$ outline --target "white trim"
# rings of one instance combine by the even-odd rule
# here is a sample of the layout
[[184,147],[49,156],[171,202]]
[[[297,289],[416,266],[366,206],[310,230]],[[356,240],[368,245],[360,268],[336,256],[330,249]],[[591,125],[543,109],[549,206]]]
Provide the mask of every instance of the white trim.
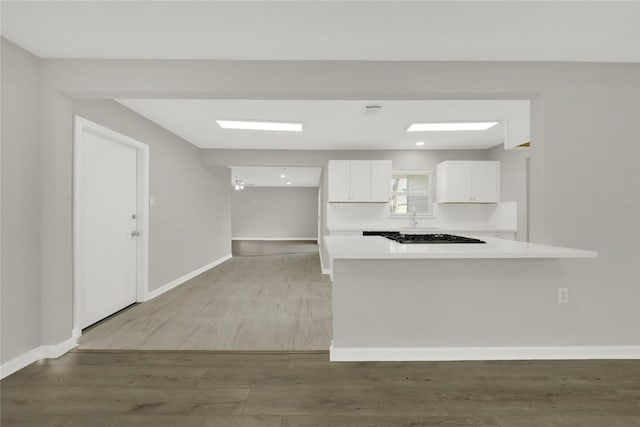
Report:
[[35,348],[2,364],[0,367],[0,379],[4,378],[42,358],[42,346],[38,346],[40,347]]
[[79,223],[75,220],[79,217],[80,205],[77,197],[80,188],[79,175],[82,159],[79,155],[78,145],[83,131],[91,131],[131,147],[137,150],[137,222],[136,229],[140,234],[138,238],[137,255],[136,301],[143,302],[148,290],[149,224],[149,146],[125,135],[76,115],[74,129],[73,154],[73,327],[74,333],[80,335],[82,327],[80,307],[82,303],[81,298],[79,274],[79,267],[82,261],[80,251],[76,250],[79,246]]
[[322,254],[322,249],[320,249],[319,254],[320,261],[321,267],[321,271],[323,275],[327,275],[331,273],[331,271],[330,269],[325,267],[325,265]]
[[72,337],[58,344],[52,345],[45,345],[41,346],[42,350],[43,358],[57,358],[61,356],[74,348],[78,345],[77,338],[72,336]]
[[58,344],[52,345],[42,345],[31,350],[0,365],[0,380],[39,360],[46,358],[55,358],[59,357],[77,346],[77,340],[75,336],[72,337]]
[[148,301],[182,284],[196,276],[232,258],[232,254],[227,254],[227,255],[180,277],[152,291],[148,292],[145,297],[144,301]]
[[232,237],[232,240],[238,240],[259,241],[305,241],[309,240],[318,241],[318,237],[316,236],[314,237]]
[[330,361],[452,361],[475,360],[546,360],[613,359],[640,359],[640,345],[626,346],[553,346],[531,347],[410,347],[384,348],[335,348],[332,343],[330,350]]
[[321,267],[321,271],[323,275],[330,275],[331,278],[331,268],[325,267],[325,262],[323,256],[323,248],[325,243],[324,240],[324,235],[323,237],[318,239],[319,249],[319,255]]

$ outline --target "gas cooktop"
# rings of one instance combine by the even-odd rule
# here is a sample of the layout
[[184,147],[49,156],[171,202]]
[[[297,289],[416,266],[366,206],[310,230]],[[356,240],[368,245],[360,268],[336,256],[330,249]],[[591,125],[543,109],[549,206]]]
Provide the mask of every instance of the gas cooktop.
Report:
[[362,235],[379,235],[403,244],[446,244],[469,243],[483,244],[487,242],[478,239],[441,233],[431,234],[401,234],[400,232],[366,232]]

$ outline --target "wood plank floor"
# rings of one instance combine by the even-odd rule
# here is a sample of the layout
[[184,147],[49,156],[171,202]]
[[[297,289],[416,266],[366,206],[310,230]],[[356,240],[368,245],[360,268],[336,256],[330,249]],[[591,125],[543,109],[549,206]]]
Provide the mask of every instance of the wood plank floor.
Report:
[[271,426],[416,426],[595,427],[640,426],[640,361],[516,361],[492,362],[330,363],[326,352],[306,353],[243,353],[167,351],[87,351],[77,350],[56,359],[35,363],[1,381],[1,427],[78,427],[177,426],[181,427],[230,426],[264,427]]
[[[331,314],[331,285],[328,277],[321,274],[317,245],[308,242],[290,243],[278,246],[272,242],[262,247],[262,253],[289,253],[284,255],[250,256],[236,257],[202,274],[182,285],[148,302],[134,306],[85,331],[79,340],[79,349],[194,350],[328,350],[332,333]],[[257,254],[261,249],[253,243],[238,249],[244,254]]]

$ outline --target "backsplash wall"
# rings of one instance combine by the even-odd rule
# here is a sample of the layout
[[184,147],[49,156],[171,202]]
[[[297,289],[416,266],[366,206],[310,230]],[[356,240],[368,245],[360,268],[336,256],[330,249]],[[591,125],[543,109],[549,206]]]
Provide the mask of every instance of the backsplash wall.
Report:
[[[435,227],[445,229],[472,230],[504,230],[515,231],[517,227],[517,202],[504,202],[496,204],[433,204],[433,216],[417,216],[418,227]],[[411,216],[402,217],[390,215],[390,204],[364,203],[327,203],[327,227],[329,231],[344,231],[388,228],[392,229],[410,226],[412,221]]]

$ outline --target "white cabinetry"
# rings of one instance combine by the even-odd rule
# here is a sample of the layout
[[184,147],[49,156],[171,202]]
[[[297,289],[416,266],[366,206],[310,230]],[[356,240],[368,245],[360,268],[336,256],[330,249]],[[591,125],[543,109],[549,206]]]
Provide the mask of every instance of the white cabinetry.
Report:
[[500,163],[496,161],[446,161],[438,164],[436,173],[437,187],[437,203],[498,203],[500,199]]
[[337,201],[348,201],[350,194],[350,161],[329,161],[328,168],[328,202]]
[[391,161],[383,160],[370,161],[366,160],[331,160],[328,164],[328,202],[374,202],[385,203],[390,201],[391,181]]
[[359,161],[350,161],[350,192],[348,201],[371,201],[371,161]]
[[371,202],[381,202],[385,203],[390,201],[391,193],[392,165],[391,161],[385,160],[375,160],[371,162]]

